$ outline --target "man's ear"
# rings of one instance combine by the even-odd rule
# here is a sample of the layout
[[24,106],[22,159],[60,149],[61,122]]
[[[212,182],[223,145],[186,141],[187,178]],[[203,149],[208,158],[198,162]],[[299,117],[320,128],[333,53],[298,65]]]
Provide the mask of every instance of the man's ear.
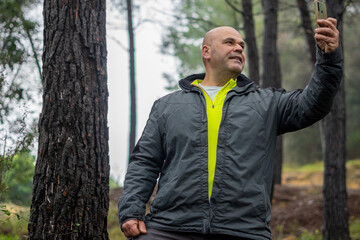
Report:
[[210,46],[206,45],[203,45],[202,48],[202,58],[208,60],[210,59],[211,51],[211,50]]

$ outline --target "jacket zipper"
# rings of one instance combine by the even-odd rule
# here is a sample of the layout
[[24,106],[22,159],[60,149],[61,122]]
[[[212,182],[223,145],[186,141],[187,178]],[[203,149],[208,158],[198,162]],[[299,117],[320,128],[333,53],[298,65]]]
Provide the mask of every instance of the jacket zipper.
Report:
[[[219,128],[219,132],[221,127],[221,126],[225,118],[227,112],[228,106],[228,101],[233,97],[236,95],[236,96],[240,96],[245,94],[245,92],[238,94],[233,94],[230,96],[225,98],[223,105],[222,117],[220,123]],[[208,203],[208,218],[204,223],[204,233],[207,234],[211,234],[210,220],[211,218],[211,197]],[[228,94],[233,90],[231,90],[226,94]],[[214,180],[215,182],[215,178],[214,176]],[[206,227],[205,225],[206,223]],[[218,143],[219,145],[219,142]]]
[[[212,106],[212,108],[214,108],[214,104],[213,101],[210,96],[205,89],[198,85],[194,85],[203,90],[202,93],[204,93],[205,91],[205,93],[209,98],[211,102]],[[205,109],[207,113],[207,108],[206,99],[205,97]]]
[[[210,232],[210,201],[207,201],[208,211],[208,216],[203,221],[203,234],[209,234]],[[206,122],[208,125],[207,107],[206,100],[203,91],[197,91],[199,94],[199,96],[203,105],[204,110],[205,110],[204,112],[206,116]],[[200,86],[194,85],[201,89],[202,89]],[[211,99],[209,95],[208,95],[206,91],[204,91],[209,97]],[[207,193],[207,197],[206,197],[208,200],[208,190]],[[212,102],[212,107],[214,107],[214,105]],[[208,171],[207,172],[208,174]]]
[[[203,233],[206,234],[210,234],[211,232],[210,222],[211,216],[211,197],[208,202],[208,218],[203,220]],[[203,101],[203,106],[205,106],[205,110],[207,122],[208,123],[209,121],[207,113],[207,104],[205,96],[202,99],[201,95],[204,95],[204,91],[209,98],[211,102],[211,107],[214,108],[215,106],[213,101],[210,96],[206,91],[205,89],[200,86],[196,85],[194,85],[201,89],[204,90],[200,92],[200,96],[202,103]],[[220,122],[219,129],[220,131],[220,126],[222,121],[223,121],[224,114],[222,113],[221,121]],[[222,106],[225,106],[225,102],[228,100],[226,98]],[[231,91],[230,89],[229,93]],[[229,84],[228,82],[227,84]],[[209,172],[208,173],[209,175]]]
[[[199,97],[201,100],[205,115],[206,115],[206,123],[208,124],[207,112],[207,108],[206,101],[205,97],[202,91],[200,89],[196,91],[197,93],[198,91]],[[209,211],[208,217],[203,219],[203,225],[202,230],[203,234],[208,234],[209,232],[209,222],[210,210]],[[208,209],[210,209],[209,201],[207,201]],[[200,86],[194,85],[195,86],[199,88],[201,88]],[[206,91],[205,92],[207,95]]]
[[[211,216],[211,197],[208,202],[208,218],[203,220],[203,233],[206,234],[210,234],[211,232],[210,222]],[[207,122],[208,125],[207,105],[206,99],[205,96],[201,97],[201,95],[204,95],[204,92],[209,98],[211,102],[212,108],[214,108],[214,103],[210,96],[206,91],[205,89],[200,86],[196,85],[194,86],[197,86],[199,88],[203,90],[203,91],[200,91],[200,96],[202,103],[203,101],[203,106],[205,106],[205,110]],[[222,114],[222,118],[220,122],[219,129],[220,130],[221,123],[222,123],[225,116],[224,112],[227,112],[223,110]],[[223,107],[224,107],[226,103],[230,98],[231,97],[224,99]],[[226,94],[228,94],[233,90],[231,90]],[[231,98],[233,96],[232,94]],[[227,84],[229,84],[228,82]]]

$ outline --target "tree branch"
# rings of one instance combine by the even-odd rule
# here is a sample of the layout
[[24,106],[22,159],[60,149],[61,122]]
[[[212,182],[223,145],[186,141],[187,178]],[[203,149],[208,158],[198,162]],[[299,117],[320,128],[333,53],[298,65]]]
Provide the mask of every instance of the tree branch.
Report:
[[41,84],[43,85],[42,77],[42,73],[40,63],[37,52],[35,48],[33,40],[29,30],[26,26],[25,28],[25,23],[26,21],[23,15],[23,13],[21,9],[20,10],[20,16],[19,16],[23,26],[23,28],[25,32],[30,43],[33,54],[33,55],[35,62],[36,66],[37,66],[40,79]]
[[238,8],[232,3],[231,4],[230,0],[225,0],[226,3],[236,12],[241,13],[239,14],[244,14],[244,12]]
[[111,39],[112,40],[117,44],[124,50],[128,52],[130,50],[122,44],[118,39],[112,36],[107,34],[107,37]]
[[203,19],[204,18],[197,18],[188,16],[184,17],[180,17],[172,14],[170,14],[161,10],[154,8],[152,9],[166,16],[169,16],[176,19],[177,20],[182,20],[186,19],[192,21],[197,21],[206,23],[210,26],[212,27],[216,27],[219,26],[219,25],[211,21]]

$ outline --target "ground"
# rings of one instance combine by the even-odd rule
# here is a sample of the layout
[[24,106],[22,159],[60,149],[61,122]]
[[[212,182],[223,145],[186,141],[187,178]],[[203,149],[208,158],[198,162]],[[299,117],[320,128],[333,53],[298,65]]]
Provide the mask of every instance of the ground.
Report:
[[[322,219],[322,186],[310,185],[309,184],[301,186],[286,184],[282,185],[276,185],[275,190],[272,209],[272,214],[271,227],[273,235],[273,239],[286,239],[290,240],[295,239],[306,230],[311,233],[318,229],[321,235]],[[355,219],[360,219],[360,189],[348,189],[348,205],[350,218],[350,222]],[[117,201],[119,196],[122,194],[122,188],[115,189],[112,189],[110,196],[112,201]]]
[[[317,229],[321,234],[322,220],[322,188],[319,186],[301,186],[281,185],[277,185],[275,189],[272,210],[272,215],[271,228],[274,236],[278,236],[283,235],[298,236],[306,230],[309,232],[313,232]],[[348,204],[350,220],[351,221],[355,219],[360,219],[360,189],[348,189]]]
[[[271,227],[273,234],[273,240],[316,240],[321,239],[322,215],[322,193],[323,163],[310,164],[305,166],[289,168],[285,166],[283,172],[282,185],[275,185],[274,200],[273,198]],[[26,239],[29,208],[10,204],[0,204],[0,239],[16,240],[21,239]],[[347,161],[347,186],[349,215],[351,236],[353,240],[360,240],[360,160]],[[108,218],[108,229],[110,240],[126,240],[120,229],[117,218],[117,202],[122,193],[123,188],[112,188],[110,191],[110,206]],[[17,236],[12,238],[4,238],[6,234]],[[5,212],[6,208],[10,212]]]

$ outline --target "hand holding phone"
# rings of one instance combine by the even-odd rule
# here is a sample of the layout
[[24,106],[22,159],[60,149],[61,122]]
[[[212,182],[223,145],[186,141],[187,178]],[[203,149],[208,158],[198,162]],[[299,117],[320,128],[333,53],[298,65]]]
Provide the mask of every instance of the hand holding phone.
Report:
[[315,29],[315,38],[316,42],[321,49],[326,53],[331,52],[338,48],[339,44],[339,32],[337,28],[337,20],[334,18],[328,17],[330,18],[325,19],[321,19],[317,20],[319,27]]
[[335,50],[339,45],[339,32],[337,28],[337,20],[334,18],[328,18],[327,14],[327,10],[325,2],[322,0],[314,0],[314,3],[316,20],[318,28],[315,29],[315,39],[319,47],[325,52],[331,52]]

